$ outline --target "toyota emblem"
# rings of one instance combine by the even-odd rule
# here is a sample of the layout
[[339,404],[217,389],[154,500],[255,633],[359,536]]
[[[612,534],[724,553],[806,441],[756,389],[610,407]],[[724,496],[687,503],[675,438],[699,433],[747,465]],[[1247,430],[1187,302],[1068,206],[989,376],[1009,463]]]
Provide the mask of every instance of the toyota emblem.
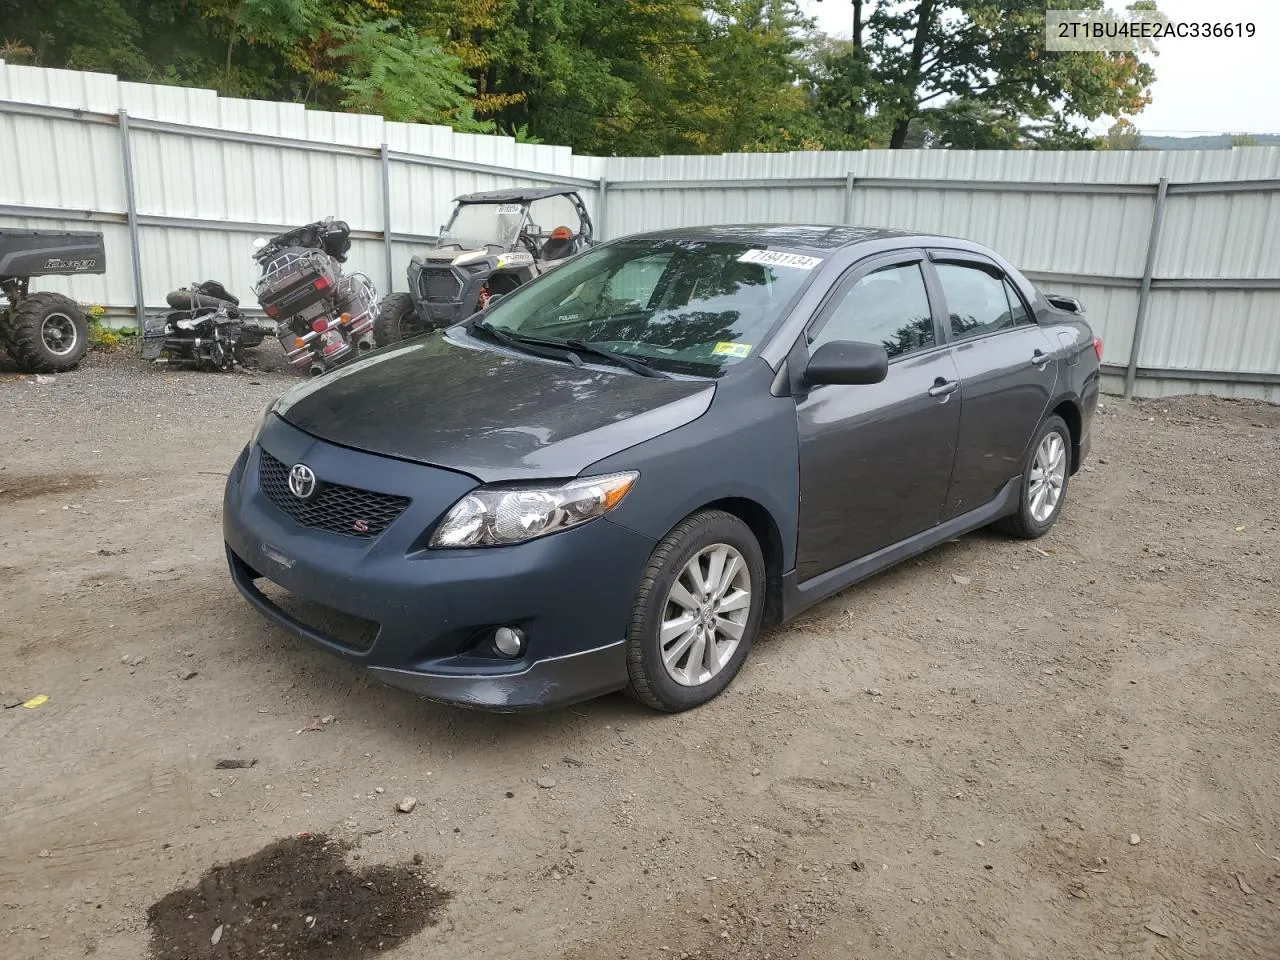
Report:
[[303,463],[297,463],[291,469],[288,476],[288,485],[290,490],[297,498],[305,500],[311,497],[315,492],[317,484],[315,473]]

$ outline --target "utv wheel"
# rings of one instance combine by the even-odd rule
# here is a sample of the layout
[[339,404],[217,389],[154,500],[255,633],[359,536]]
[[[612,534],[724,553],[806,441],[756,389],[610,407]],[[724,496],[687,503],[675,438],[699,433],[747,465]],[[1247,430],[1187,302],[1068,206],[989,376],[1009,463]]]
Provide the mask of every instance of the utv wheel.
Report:
[[722,692],[736,676],[747,656],[762,619],[765,589],[765,568],[761,550],[752,532],[740,519],[721,511],[704,511],[682,522],[658,544],[642,577],[627,635],[628,694],[656,710],[678,712],[702,705]]
[[1032,444],[1028,460],[1024,467],[1017,512],[999,522],[999,528],[1010,535],[1023,539],[1036,539],[1047,533],[1058,517],[1065,502],[1070,473],[1071,437],[1067,424],[1059,417],[1053,414],[1042,424]]
[[10,351],[21,369],[29,373],[55,373],[69,371],[79,364],[89,346],[88,323],[81,308],[69,298],[55,293],[41,292],[27,296],[17,307],[10,309],[8,338]]
[[379,305],[378,312],[374,320],[373,331],[375,343],[380,347],[399,342],[411,334],[410,325],[415,312],[411,296],[406,293],[393,293],[383,298]]

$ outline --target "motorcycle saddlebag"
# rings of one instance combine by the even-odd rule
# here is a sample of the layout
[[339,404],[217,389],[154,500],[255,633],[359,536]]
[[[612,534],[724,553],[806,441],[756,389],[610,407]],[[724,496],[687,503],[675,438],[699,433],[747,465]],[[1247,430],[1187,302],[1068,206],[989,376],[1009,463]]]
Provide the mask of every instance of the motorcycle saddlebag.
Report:
[[275,308],[274,316],[281,321],[292,317],[319,301],[331,299],[337,294],[341,268],[333,259],[321,251],[302,248],[293,248],[283,252],[267,264],[267,271],[254,287],[257,297],[264,309],[270,306]]
[[142,353],[142,359],[153,360],[158,359],[164,347],[168,330],[168,315],[155,315],[144,318]]

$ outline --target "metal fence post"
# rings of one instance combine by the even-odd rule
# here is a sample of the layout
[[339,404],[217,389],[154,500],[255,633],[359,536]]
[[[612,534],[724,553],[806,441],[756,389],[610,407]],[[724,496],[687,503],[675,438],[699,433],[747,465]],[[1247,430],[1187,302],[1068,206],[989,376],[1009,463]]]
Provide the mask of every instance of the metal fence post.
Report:
[[388,145],[384,142],[380,147],[380,160],[383,213],[383,234],[386,265],[386,293],[390,294],[394,288],[394,271],[391,226],[391,204],[389,171],[390,165]]
[[844,188],[844,200],[842,224],[847,225],[851,223],[853,205],[855,177],[852,171],[846,173],[846,178]]
[[131,154],[128,113],[122,107],[118,112],[118,122],[125,192],[127,220],[129,229],[132,264],[132,275],[138,333],[138,342],[141,343],[145,328],[145,301],[142,277],[138,219]]
[[1150,288],[1162,227],[1169,181],[1167,177],[1162,177],[1159,182],[1149,238],[1148,246],[1131,344],[1130,353],[1125,378],[1123,397],[1127,399],[1131,397],[1134,386],[1149,299]]
[[598,179],[598,189],[597,212],[595,220],[593,235],[598,240],[604,240],[605,218],[607,199],[607,179],[603,176]]

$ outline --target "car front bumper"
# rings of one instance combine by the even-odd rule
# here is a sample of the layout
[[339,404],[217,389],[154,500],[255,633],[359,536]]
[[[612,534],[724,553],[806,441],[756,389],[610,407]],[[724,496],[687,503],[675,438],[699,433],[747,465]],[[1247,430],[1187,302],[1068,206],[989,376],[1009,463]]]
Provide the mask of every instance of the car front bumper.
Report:
[[[638,583],[655,542],[604,518],[515,546],[466,550],[424,550],[425,537],[445,510],[476,483],[471,477],[449,471],[397,461],[326,444],[273,417],[255,445],[243,452],[228,477],[223,506],[223,530],[231,576],[240,593],[270,620],[311,644],[367,669],[375,679],[431,699],[479,709],[509,711],[550,708],[588,699],[622,688],[627,682],[624,637]],[[267,497],[258,481],[263,448],[286,465],[305,461],[322,480],[409,497],[410,505],[376,538],[359,538],[301,526]],[[296,615],[294,604],[368,622],[373,639],[357,641],[327,626],[332,618]],[[487,640],[498,626],[517,626],[528,638],[523,652],[514,659],[502,658]],[[263,577],[290,595],[286,604],[259,584]]]

